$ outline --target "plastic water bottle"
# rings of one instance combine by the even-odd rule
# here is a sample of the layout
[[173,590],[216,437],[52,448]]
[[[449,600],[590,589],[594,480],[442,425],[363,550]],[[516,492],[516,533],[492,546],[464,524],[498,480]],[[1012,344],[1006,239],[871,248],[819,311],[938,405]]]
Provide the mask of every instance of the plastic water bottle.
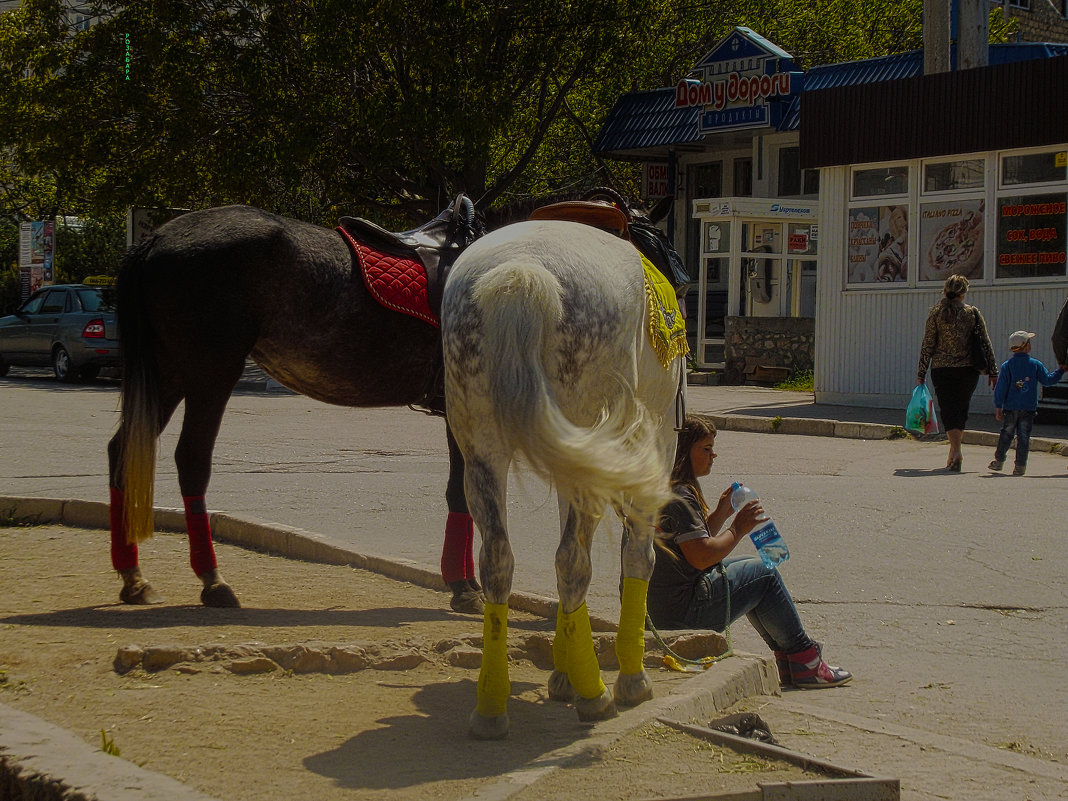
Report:
[[[789,551],[775,524],[769,517],[765,522],[759,523],[748,533],[753,542],[764,565],[771,569],[777,569],[778,565],[789,558]],[[731,501],[733,509],[737,511],[750,501],[757,500],[757,495],[752,489],[735,481],[732,485]]]

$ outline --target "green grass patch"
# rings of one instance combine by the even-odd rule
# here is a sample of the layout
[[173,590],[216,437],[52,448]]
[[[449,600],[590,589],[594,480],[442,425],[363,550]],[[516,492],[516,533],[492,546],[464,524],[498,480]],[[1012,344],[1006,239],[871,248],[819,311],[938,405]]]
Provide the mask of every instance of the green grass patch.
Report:
[[105,753],[117,757],[121,755],[121,750],[114,742],[113,738],[109,737],[105,730],[102,729],[100,733],[101,735],[101,750]]
[[789,391],[805,391],[810,392],[814,390],[814,380],[812,370],[805,370],[792,373],[789,378],[773,386],[774,389]]

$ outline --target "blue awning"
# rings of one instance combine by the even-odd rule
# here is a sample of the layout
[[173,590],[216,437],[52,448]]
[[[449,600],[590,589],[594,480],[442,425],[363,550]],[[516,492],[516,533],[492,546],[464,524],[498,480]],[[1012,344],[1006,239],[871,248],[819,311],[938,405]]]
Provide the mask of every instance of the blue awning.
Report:
[[[699,145],[707,139],[697,128],[702,109],[691,107],[676,110],[674,86],[625,94],[619,98],[609,113],[593,146],[593,153],[628,158],[666,156],[668,149]],[[923,74],[923,51],[919,50],[876,58],[815,67],[805,72],[803,92],[842,86],[900,80]],[[1068,44],[1050,43],[1012,43],[990,45],[990,65],[1068,55]],[[774,130],[779,131],[797,130],[800,124],[800,97],[794,97]]]

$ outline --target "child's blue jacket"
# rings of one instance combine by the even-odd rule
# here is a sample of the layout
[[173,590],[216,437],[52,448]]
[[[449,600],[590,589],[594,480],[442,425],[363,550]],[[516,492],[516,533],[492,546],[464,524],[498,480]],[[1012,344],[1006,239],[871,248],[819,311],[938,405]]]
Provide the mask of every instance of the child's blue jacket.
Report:
[[1038,384],[1049,386],[1058,383],[1065,372],[1060,369],[1050,373],[1041,362],[1026,353],[1016,353],[1002,364],[994,390],[994,403],[996,408],[1004,409],[1036,411],[1038,403]]

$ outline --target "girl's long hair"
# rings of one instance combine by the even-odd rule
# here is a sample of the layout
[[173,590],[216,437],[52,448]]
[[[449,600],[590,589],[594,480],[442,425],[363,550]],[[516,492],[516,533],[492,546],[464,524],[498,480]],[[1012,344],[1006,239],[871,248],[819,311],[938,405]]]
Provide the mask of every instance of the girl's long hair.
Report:
[[690,487],[701,504],[703,515],[707,517],[709,509],[694,471],[690,456],[690,452],[695,443],[709,436],[714,436],[717,432],[714,422],[709,416],[698,414],[688,414],[678,434],[675,458],[671,473],[671,483],[673,487],[680,484]]

